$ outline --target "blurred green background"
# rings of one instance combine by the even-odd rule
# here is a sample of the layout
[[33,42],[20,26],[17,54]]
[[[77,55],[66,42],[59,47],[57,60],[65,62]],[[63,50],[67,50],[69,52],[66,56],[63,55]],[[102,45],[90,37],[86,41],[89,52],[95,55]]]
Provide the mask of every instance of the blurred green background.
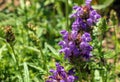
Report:
[[[48,73],[50,68],[54,68],[54,65],[56,61],[57,61],[61,62],[64,66],[68,64],[66,63],[65,63],[63,55],[60,55],[58,51],[59,51],[60,47],[59,48],[58,43],[62,38],[59,32],[63,29],[71,30],[71,25],[73,20],[69,19],[69,17],[72,12],[72,7],[75,5],[84,5],[85,0],[0,0],[0,51],[0,82],[44,82],[46,78],[48,78],[49,73]],[[116,26],[118,24],[119,24],[118,20],[120,16],[120,1],[118,0],[93,0],[92,3],[93,8],[97,9],[100,14],[104,17],[105,17],[107,21],[111,20],[112,21],[117,20]],[[113,19],[114,20],[110,19],[111,15],[111,11],[113,15]],[[69,69],[69,64],[65,69]],[[120,39],[119,34],[118,32],[118,39]],[[113,13],[116,13],[115,16]],[[112,31],[110,30],[110,32],[114,32]],[[118,68],[120,69],[120,65]]]

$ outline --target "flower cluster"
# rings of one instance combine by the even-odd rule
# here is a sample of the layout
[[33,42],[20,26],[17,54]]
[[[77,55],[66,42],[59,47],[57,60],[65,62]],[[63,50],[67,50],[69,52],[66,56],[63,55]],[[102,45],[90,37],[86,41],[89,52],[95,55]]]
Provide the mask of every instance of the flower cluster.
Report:
[[71,71],[70,70],[68,74],[66,71],[65,71],[63,66],[62,66],[58,63],[56,63],[56,70],[52,70],[52,68],[50,71],[53,75],[52,74],[46,82],[74,82],[76,78],[74,77],[76,76],[71,75],[75,72]]
[[14,34],[11,26],[6,26],[5,29],[5,33],[6,41],[12,45],[14,43],[15,39],[15,34]]
[[[93,49],[91,45],[89,43],[92,39],[90,33],[92,29],[91,27],[95,24],[96,24],[96,23],[101,16],[90,6],[90,4],[92,0],[86,0],[86,5],[84,6],[74,6],[73,9],[75,10],[75,14],[74,12],[70,17],[70,18],[74,18],[75,20],[72,25],[72,30],[73,31],[69,32],[65,30],[62,30],[61,33],[63,37],[63,40],[59,42],[59,45],[63,48],[60,51],[60,53],[64,53],[66,59],[68,59],[73,65],[78,66],[77,70],[82,70],[81,69],[81,67],[85,64],[79,64],[87,60],[89,60],[92,55],[91,54],[92,49]],[[52,70],[50,71],[53,75],[49,77],[49,79],[45,82],[74,82],[75,80],[75,76],[73,76],[73,73],[68,72],[70,73],[65,72],[64,67],[60,66],[59,62],[58,64],[57,62],[56,67],[57,69],[56,70]],[[88,69],[87,68],[86,66],[86,69],[84,68],[82,71]],[[79,68],[80,66],[80,69]]]
[[72,31],[72,33],[68,33],[67,31],[63,30],[64,31],[61,31],[62,36],[63,34],[63,38],[64,40],[59,42],[59,44],[62,48],[60,51],[61,54],[63,52],[65,54],[65,58],[69,58],[73,56],[77,57],[82,56],[80,57],[85,57],[86,59],[90,59],[89,58],[91,55],[90,51],[92,50],[92,46],[90,46],[88,42],[92,41],[91,40],[90,34],[86,32],[81,36],[80,33],[75,32],[77,31]]
[[75,20],[72,25],[72,29],[77,31],[81,29],[85,31],[89,31],[88,30],[91,26],[97,22],[98,22],[98,20],[101,16],[96,12],[97,11],[93,9],[90,5],[90,2],[93,0],[86,0],[86,5],[82,7],[83,6],[74,6],[73,9],[75,10],[75,14],[74,12],[70,17],[71,18],[75,18]]
[[61,33],[63,36],[63,41],[60,41],[59,44],[62,48],[60,51],[60,53],[64,53],[65,54],[65,58],[68,58],[69,60],[73,58],[73,56],[77,58],[78,58],[82,59],[80,58],[89,59],[91,56],[92,46],[88,43],[92,40],[89,32],[91,31],[90,28],[91,30],[91,26],[95,24],[101,16],[90,6],[90,4],[92,0],[86,0],[86,5],[82,7],[83,6],[75,6],[72,8],[76,11],[69,17],[71,18],[75,18],[75,20],[72,25],[72,30],[71,32],[67,32],[66,30],[61,31]]

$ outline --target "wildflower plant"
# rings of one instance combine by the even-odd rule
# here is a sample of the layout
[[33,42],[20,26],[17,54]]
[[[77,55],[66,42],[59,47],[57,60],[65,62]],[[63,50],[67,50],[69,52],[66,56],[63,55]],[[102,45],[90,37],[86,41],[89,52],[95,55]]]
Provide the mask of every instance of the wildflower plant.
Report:
[[62,48],[60,51],[61,54],[62,52],[65,54],[65,58],[68,58],[69,60],[73,58],[74,57],[79,58],[80,56],[80,58],[88,60],[92,55],[91,53],[92,49],[92,45],[91,47],[89,43],[92,39],[91,38],[90,32],[92,31],[90,30],[92,27],[98,20],[101,16],[90,6],[90,2],[93,0],[86,0],[86,5],[82,7],[83,6],[79,7],[81,6],[74,6],[73,9],[75,10],[75,14],[74,12],[70,17],[70,18],[74,18],[75,20],[72,25],[72,31],[70,33],[66,31],[65,30],[61,31],[61,33],[63,36],[63,41],[60,41],[59,44]]
[[64,68],[63,66],[62,66],[58,63],[56,63],[56,70],[51,69],[50,71],[53,75],[52,74],[46,82],[74,82],[76,78],[76,77],[72,75],[74,74],[73,70],[72,70],[67,73]]
[[[117,13],[119,16],[118,11],[115,11],[110,8],[119,8],[113,3],[117,1],[115,0],[9,0],[1,0],[0,3],[0,44],[0,82],[119,82],[120,77],[119,50],[120,38],[120,34],[119,23]],[[91,7],[91,1],[93,5]],[[97,8],[99,11],[98,13]]]
[[[101,18],[101,16],[96,12],[97,11],[93,9],[90,4],[92,0],[86,0],[85,5],[83,6],[74,6],[73,9],[75,11],[70,17],[70,18],[74,18],[75,21],[73,22],[72,26],[72,30],[73,31],[69,32],[65,30],[63,30],[59,33],[61,33],[63,37],[63,40],[59,42],[59,45],[63,48],[60,51],[60,53],[64,53],[65,60],[66,59],[74,66],[73,68],[77,70],[75,71],[79,74],[82,71],[84,73],[88,70],[89,70],[87,65],[85,68],[83,67],[88,64],[86,64],[87,60],[88,62],[92,56],[91,50],[92,52],[93,48],[90,44],[91,40],[92,40],[91,35],[92,31],[92,27],[98,22],[99,18]],[[79,77],[82,82],[82,74],[81,74],[77,77]],[[65,81],[68,82],[70,81]]]

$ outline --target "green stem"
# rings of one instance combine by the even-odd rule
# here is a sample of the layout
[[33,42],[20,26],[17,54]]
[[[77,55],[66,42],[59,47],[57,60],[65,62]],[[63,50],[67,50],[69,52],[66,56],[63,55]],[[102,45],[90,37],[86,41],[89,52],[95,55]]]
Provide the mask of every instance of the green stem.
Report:
[[24,26],[27,32],[27,41],[28,43],[27,44],[29,45],[29,32],[27,24],[28,24],[28,19],[27,12],[28,14],[26,6],[26,0],[24,0],[24,11],[25,19]]
[[94,82],[94,70],[92,68],[91,72],[92,76],[91,74],[91,82]]
[[66,29],[68,29],[68,0],[66,0]]
[[10,44],[10,46],[15,57],[16,61],[16,65],[19,66],[19,64],[18,61],[19,63],[18,58],[15,52],[14,47],[14,46]]
[[[114,29],[115,39],[115,52],[114,65],[115,65],[114,68],[114,72],[116,72],[117,61],[118,57],[117,46],[118,45],[117,40],[117,29],[115,27],[117,27],[117,25],[115,25]],[[116,79],[116,76],[115,77]]]
[[16,56],[14,49],[14,46],[10,45],[14,55]]
[[18,55],[15,53],[14,46],[10,44],[10,46],[13,52],[14,56],[16,56],[16,61],[17,59],[16,64],[17,67],[15,67],[16,71],[19,71],[19,73],[21,76],[22,78],[22,74],[20,70],[19,69],[19,62]]
[[[114,62],[115,68],[116,70],[116,64],[118,56],[117,53],[117,32],[116,28],[114,28],[115,40],[115,57]],[[115,27],[117,27],[116,25]]]
[[105,61],[104,54],[102,51],[102,44],[103,36],[104,32],[102,30],[101,32],[100,41],[99,52],[100,62],[100,66],[102,70],[100,70],[102,78],[102,82],[105,82],[105,79],[103,67],[105,67],[105,63],[104,65]]
[[43,66],[43,68],[47,70],[48,73],[47,64],[45,57],[41,48],[40,46],[39,48],[42,59],[44,63]]
[[78,78],[80,82],[82,82],[82,73],[79,66],[74,66],[77,68],[78,74]]
[[80,70],[79,73],[79,81],[82,82],[82,74]]

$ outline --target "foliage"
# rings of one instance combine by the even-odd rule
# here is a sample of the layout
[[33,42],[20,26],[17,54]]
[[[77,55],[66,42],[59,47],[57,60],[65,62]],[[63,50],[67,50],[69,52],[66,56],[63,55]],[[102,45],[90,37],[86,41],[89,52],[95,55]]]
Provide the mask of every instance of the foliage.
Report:
[[[62,39],[60,34],[60,30],[65,29],[71,29],[71,23],[73,20],[69,21],[68,17],[72,11],[72,6],[77,4],[78,5],[83,4],[83,0],[18,0],[20,1],[18,6],[14,5],[14,0],[11,1],[13,2],[9,3],[4,3],[7,4],[6,8],[1,10],[0,15],[0,82],[43,82],[48,78],[49,74],[49,69],[54,68],[55,68],[55,62],[59,62],[64,66],[66,70],[68,70],[73,66],[69,65],[68,61],[64,60],[64,56],[59,54],[59,51],[60,47],[58,46],[58,42]],[[116,75],[120,73],[119,68],[120,70],[119,60],[118,62],[119,54],[119,45],[120,45],[118,33],[119,35],[118,20],[118,19],[115,11],[111,11],[110,15],[108,20],[103,14],[103,17],[98,24],[94,27],[92,36],[93,40],[91,43],[94,48],[92,60],[88,63],[89,65],[89,69],[93,71],[91,71],[92,79],[87,79],[93,82],[115,82],[116,77],[118,79],[120,78]],[[93,0],[93,7],[100,10],[101,9],[108,9],[107,7],[112,4],[114,0],[104,0],[99,0],[99,2],[96,1],[98,0]],[[11,32],[8,34],[13,34],[10,36],[12,37],[6,35],[6,30],[10,25],[11,27]],[[5,39],[8,38],[15,37],[15,39],[8,41]],[[104,42],[109,42],[107,43],[104,46]],[[113,46],[113,48],[109,48],[109,46]],[[94,6],[95,3],[98,7]],[[110,12],[106,12],[104,13],[108,13]],[[111,29],[113,29],[112,33]],[[109,35],[111,36],[106,36]]]

